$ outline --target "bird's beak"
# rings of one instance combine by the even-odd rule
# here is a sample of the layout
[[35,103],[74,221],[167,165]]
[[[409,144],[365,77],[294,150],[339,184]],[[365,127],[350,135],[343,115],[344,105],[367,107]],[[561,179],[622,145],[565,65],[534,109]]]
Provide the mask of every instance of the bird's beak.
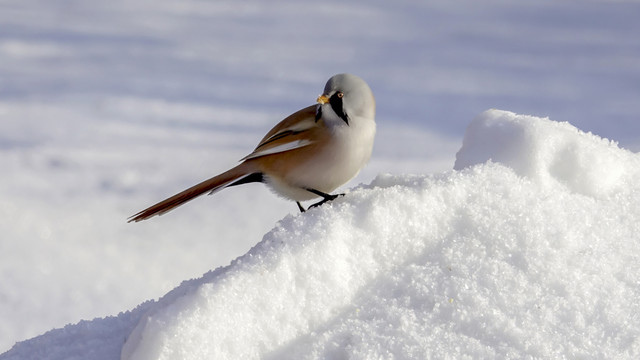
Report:
[[320,104],[325,104],[329,102],[329,97],[325,95],[321,95],[317,98],[317,102]]

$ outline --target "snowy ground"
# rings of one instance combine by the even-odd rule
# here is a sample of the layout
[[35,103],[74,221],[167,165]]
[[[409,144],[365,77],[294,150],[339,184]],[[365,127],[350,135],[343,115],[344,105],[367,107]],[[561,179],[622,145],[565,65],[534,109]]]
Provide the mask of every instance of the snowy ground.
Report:
[[50,0],[16,1],[0,2],[0,165],[5,175],[0,180],[0,353],[17,342],[71,322],[114,314],[165,294],[185,279],[195,278],[244,254],[289,213],[296,214],[295,205],[277,198],[259,185],[230,190],[197,201],[169,215],[139,224],[125,224],[126,217],[146,206],[233,164],[250,150],[269,127],[288,113],[313,102],[329,75],[347,70],[368,80],[378,99],[378,138],[371,165],[351,184],[368,183],[379,173],[393,173],[402,184],[402,173],[431,174],[452,169],[467,123],[486,108],[499,108],[567,121],[581,129],[618,141],[623,148],[640,150],[640,74],[639,5],[632,2],[541,1],[465,3],[363,2],[222,2],[122,1],[98,2]]
[[20,343],[2,357],[7,360],[40,358],[57,359],[183,359],[291,359],[555,358],[636,359],[640,354],[640,255],[640,156],[601,138],[581,132],[567,123],[493,110],[480,115],[468,129],[453,170],[435,175],[380,175],[369,185],[361,186],[332,203],[305,213],[285,216],[250,252],[198,279],[187,281],[156,302],[145,302],[131,312],[69,326]]

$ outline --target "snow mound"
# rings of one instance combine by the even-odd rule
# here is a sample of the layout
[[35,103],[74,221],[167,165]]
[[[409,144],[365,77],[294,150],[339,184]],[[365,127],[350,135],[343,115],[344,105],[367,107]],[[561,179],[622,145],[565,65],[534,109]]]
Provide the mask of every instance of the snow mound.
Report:
[[545,184],[558,183],[565,185],[570,191],[593,196],[605,196],[617,188],[627,186],[637,173],[638,157],[632,153],[620,150],[616,143],[589,133],[584,133],[568,123],[555,122],[531,116],[521,115],[499,110],[488,110],[472,122],[466,131],[462,148],[458,153],[454,168],[458,170],[490,160],[504,164],[514,170],[517,174]]
[[[640,189],[639,156],[561,122],[493,110],[481,114],[469,127],[453,171],[435,175],[380,175],[369,185],[359,187],[331,203],[302,214],[287,216],[244,256],[197,279],[187,281],[154,303],[145,303],[132,312],[120,315],[114,320],[98,319],[82,326],[97,329],[95,339],[84,337],[87,355],[94,359],[235,359],[244,358],[282,359],[463,358],[636,358],[640,355]],[[73,331],[79,324],[16,345],[2,360],[32,358],[48,346],[48,359],[83,358],[77,344],[70,358],[64,346],[74,344]]]
[[[328,206],[297,216],[288,216],[253,249],[226,268],[217,270],[172,292],[141,320],[123,348],[122,359],[282,358],[421,358],[425,356],[520,357],[588,357],[609,358],[640,353],[640,322],[629,317],[640,313],[638,271],[640,209],[638,195],[638,156],[593,135],[583,133],[568,124],[493,110],[480,115],[470,126],[454,167],[460,171],[434,176],[380,176],[369,186],[359,188]],[[495,162],[467,168],[491,160]]]

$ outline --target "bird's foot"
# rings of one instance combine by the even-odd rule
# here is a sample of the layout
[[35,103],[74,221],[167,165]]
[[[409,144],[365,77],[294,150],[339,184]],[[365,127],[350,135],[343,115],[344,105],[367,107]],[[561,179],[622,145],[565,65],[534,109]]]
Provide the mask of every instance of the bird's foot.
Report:
[[329,196],[323,198],[323,200],[309,206],[309,210],[311,208],[314,208],[322,205],[327,202],[331,201],[339,197],[340,196],[344,196],[345,194],[343,193],[341,194],[331,195],[327,195]]
[[320,196],[324,199],[320,201],[311,205],[305,210],[303,206],[299,203],[301,202],[296,202],[301,213],[305,212],[306,210],[320,206],[327,202],[331,201],[341,196],[342,196],[346,195],[344,193],[332,195],[333,194],[328,194],[318,191],[314,189],[306,189],[309,191]]

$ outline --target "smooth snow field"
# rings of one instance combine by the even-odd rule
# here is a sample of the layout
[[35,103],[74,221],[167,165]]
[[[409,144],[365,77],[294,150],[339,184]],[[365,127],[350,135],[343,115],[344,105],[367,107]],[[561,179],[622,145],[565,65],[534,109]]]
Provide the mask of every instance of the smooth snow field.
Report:
[[[303,358],[639,358],[638,155],[640,148],[640,3],[629,1],[427,1],[300,1],[116,0],[107,2],[66,0],[5,0],[0,2],[0,333],[0,359]],[[315,102],[329,76],[343,72],[356,73],[369,83],[377,99],[377,135],[372,160],[355,179],[338,190],[348,195],[305,214],[258,183],[236,187],[196,200],[168,214],[135,224],[125,222],[130,215],[238,163],[277,121]]]

